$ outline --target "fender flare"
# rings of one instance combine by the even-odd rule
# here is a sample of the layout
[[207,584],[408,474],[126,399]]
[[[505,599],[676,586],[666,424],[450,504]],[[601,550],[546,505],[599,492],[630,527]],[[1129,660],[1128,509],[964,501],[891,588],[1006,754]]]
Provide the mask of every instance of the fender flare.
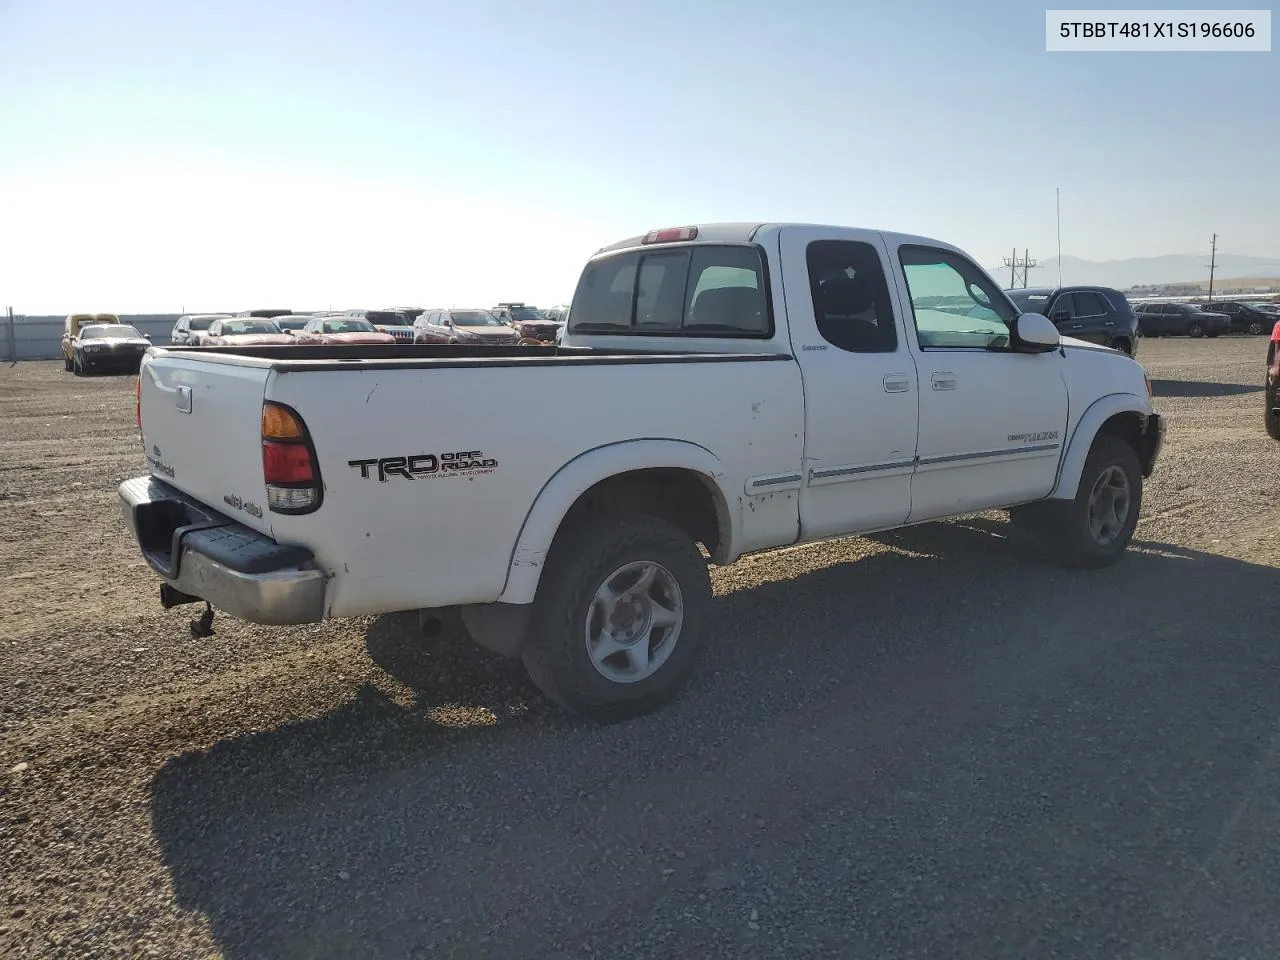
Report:
[[729,504],[737,503],[724,488],[725,467],[719,458],[705,448],[687,441],[656,438],[644,438],[606,444],[586,451],[566,463],[543,485],[525,518],[512,551],[505,586],[497,601],[502,603],[527,604],[533,601],[549,548],[566,514],[582,494],[599,482],[624,473],[646,469],[684,469],[699,475],[708,486],[715,506],[721,534],[720,554],[727,558],[737,537],[738,523]]
[[1145,417],[1151,414],[1150,399],[1129,393],[1116,393],[1104,396],[1094,401],[1085,411],[1072,432],[1059,467],[1057,482],[1050,495],[1050,499],[1073,499],[1089,452],[1096,436],[1103,424],[1113,416],[1124,413],[1135,413]]

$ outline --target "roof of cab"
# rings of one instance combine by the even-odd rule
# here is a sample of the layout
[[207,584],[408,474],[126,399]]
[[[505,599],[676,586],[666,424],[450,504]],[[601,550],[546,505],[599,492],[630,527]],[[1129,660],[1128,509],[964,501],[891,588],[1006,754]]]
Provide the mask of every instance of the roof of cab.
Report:
[[[670,243],[748,243],[754,241],[763,230],[787,227],[798,227],[831,231],[836,234],[860,231],[879,233],[889,242],[899,244],[912,243],[938,247],[942,249],[959,250],[953,244],[928,237],[870,227],[802,222],[743,221],[679,225],[679,228],[695,227],[698,232],[693,240],[677,240]],[[644,244],[645,233],[599,248],[593,257],[622,250],[647,246],[660,247],[665,243]]]

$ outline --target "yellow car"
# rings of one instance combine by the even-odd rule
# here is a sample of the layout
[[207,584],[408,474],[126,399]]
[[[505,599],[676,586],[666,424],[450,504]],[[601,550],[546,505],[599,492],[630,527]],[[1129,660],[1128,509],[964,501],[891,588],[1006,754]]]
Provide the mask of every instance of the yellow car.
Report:
[[77,337],[82,326],[93,323],[102,324],[120,324],[118,315],[111,313],[77,313],[66,316],[61,343],[61,351],[64,362],[64,369],[69,372],[73,371],[74,355],[74,348],[73,343]]

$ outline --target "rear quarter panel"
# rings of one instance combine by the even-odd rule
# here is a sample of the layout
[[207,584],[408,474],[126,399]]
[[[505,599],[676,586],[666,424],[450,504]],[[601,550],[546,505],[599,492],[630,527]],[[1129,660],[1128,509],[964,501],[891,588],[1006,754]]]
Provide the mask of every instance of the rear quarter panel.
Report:
[[[269,386],[269,398],[292,405],[305,418],[317,451],[325,489],[324,505],[315,514],[271,519],[276,540],[307,545],[332,575],[328,616],[346,616],[449,604],[492,602],[502,593],[520,529],[540,492],[558,470],[586,451],[632,439],[677,439],[704,446],[724,463],[727,491],[743,494],[746,478],[798,469],[802,453],[803,398],[798,367],[791,360],[744,362],[528,365],[497,367],[435,367],[277,372]],[[367,477],[349,462],[399,456],[443,455],[462,451],[493,466],[466,474],[379,480],[374,466]],[[772,512],[780,530],[796,523],[794,494],[746,508]],[[730,510],[742,510],[741,496]]]

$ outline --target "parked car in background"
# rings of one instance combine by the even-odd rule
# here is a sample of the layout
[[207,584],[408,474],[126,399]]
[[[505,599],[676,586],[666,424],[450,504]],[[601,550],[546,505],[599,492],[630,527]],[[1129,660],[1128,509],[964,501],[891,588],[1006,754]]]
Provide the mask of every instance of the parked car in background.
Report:
[[1142,336],[1163,336],[1216,337],[1223,333],[1229,332],[1231,328],[1230,319],[1226,314],[1205,311],[1193,304],[1183,303],[1141,303],[1135,308]]
[[64,323],[64,329],[61,339],[61,351],[65,369],[71,372],[73,365],[74,349],[73,344],[77,337],[82,326],[89,324],[106,324],[111,325],[120,323],[119,317],[112,313],[73,313],[66,317]]
[[197,340],[199,334],[207,330],[209,326],[214,320],[229,317],[229,314],[215,313],[209,314],[182,315],[177,321],[170,334],[170,344],[177,346],[194,344]]
[[413,343],[414,333],[413,319],[404,311],[388,309],[361,311],[363,317],[378,330],[391,336],[393,340],[406,343]]
[[504,322],[488,310],[472,308],[468,309],[438,309],[425,311],[415,324],[415,343],[482,343],[506,345],[519,343],[520,335],[511,325]]
[[1048,317],[1063,335],[1110,347],[1131,355],[1136,355],[1140,334],[1138,318],[1124,294],[1110,287],[1077,285],[1072,286],[1011,289],[1005,291],[1022,312],[1038,312]]
[[295,337],[300,343],[345,344],[393,344],[397,342],[397,338],[388,333],[381,331],[368,319],[350,316],[329,316],[325,317],[313,317]]
[[511,325],[522,338],[551,342],[555,340],[556,324],[543,316],[535,307],[520,302],[503,302],[491,311],[502,321]]
[[238,312],[233,316],[241,318],[250,317],[270,319],[278,316],[291,315],[295,312],[291,309],[277,308],[257,308]]
[[1266,370],[1264,382],[1265,414],[1266,431],[1272,439],[1280,441],[1280,323],[1272,328],[1266,362]]
[[1229,318],[1231,331],[1255,335],[1270,334],[1277,322],[1280,322],[1280,308],[1270,304],[1240,301],[1211,301],[1203,306],[1213,312],[1226,314]]
[[296,336],[310,322],[317,317],[313,314],[289,314],[270,318],[284,333]]
[[78,376],[97,372],[108,371],[137,373],[142,357],[151,345],[150,338],[131,325],[115,323],[99,324],[81,325],[71,343],[72,359],[64,366]]
[[295,337],[285,333],[272,319],[251,317],[234,317],[214,320],[206,331],[201,334],[197,346],[244,346],[297,343]]

